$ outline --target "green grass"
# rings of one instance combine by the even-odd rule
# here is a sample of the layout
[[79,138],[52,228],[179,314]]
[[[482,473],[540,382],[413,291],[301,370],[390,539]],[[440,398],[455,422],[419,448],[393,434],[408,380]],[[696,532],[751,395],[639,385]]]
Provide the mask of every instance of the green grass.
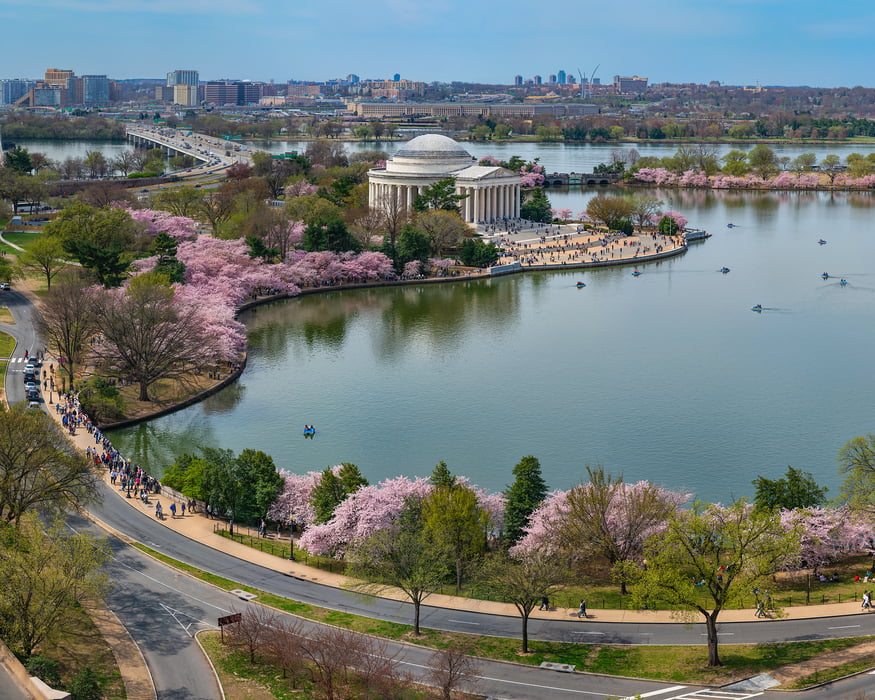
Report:
[[822,671],[818,671],[786,685],[785,688],[793,690],[806,688],[815,685],[839,679],[840,678],[865,671],[875,666],[875,655],[869,655]]
[[[18,245],[25,249],[42,235],[43,231],[28,231],[24,232],[5,232],[2,236],[9,242]],[[7,251],[16,254],[20,252],[8,246],[3,246],[9,249]]]
[[706,668],[707,651],[705,646],[613,646],[534,641],[530,643],[530,654],[524,656],[519,653],[520,641],[513,639],[442,632],[425,628],[419,637],[414,636],[410,625],[372,619],[289,600],[203,571],[173,559],[140,544],[134,544],[137,548],[163,562],[225,590],[238,588],[256,594],[260,603],[306,618],[395,640],[402,640],[433,649],[462,644],[470,646],[475,656],[538,665],[544,661],[572,664],[577,670],[678,682],[720,684],[755,674],[767,672],[783,665],[805,662],[829,652],[845,649],[873,639],[872,637],[756,645],[721,645],[720,654],[725,666],[719,669]]
[[[838,582],[821,582],[814,577],[810,580],[811,590],[807,595],[808,578],[803,574],[793,577],[788,574],[780,576],[769,590],[774,606],[784,608],[798,606],[859,601],[864,590],[875,590],[875,581],[865,584],[862,579],[865,573],[871,569],[871,558],[868,554],[849,558],[827,570],[840,576]],[[569,587],[551,597],[551,604],[557,607],[576,609],[581,599],[586,599],[590,609],[633,609],[629,597],[620,595],[618,587],[612,584],[596,584]],[[225,530],[215,530],[219,535],[286,560],[289,553],[288,539],[257,538],[249,527],[235,526],[234,538]],[[345,562],[330,558],[310,555],[304,550],[295,548],[295,557],[301,563],[334,573],[345,573]],[[756,609],[756,598],[752,595],[742,600],[736,609]],[[460,595],[467,598],[488,599],[475,589],[464,588]],[[449,595],[456,595],[455,586],[449,584],[437,592]],[[708,608],[708,599],[703,592],[702,603]],[[853,579],[860,574],[861,582],[855,583]]]
[[[16,342],[14,338],[6,333],[0,332],[0,357],[6,358],[10,357],[14,349]],[[0,361],[0,388],[5,388],[5,377],[8,364],[8,360],[4,359]]]

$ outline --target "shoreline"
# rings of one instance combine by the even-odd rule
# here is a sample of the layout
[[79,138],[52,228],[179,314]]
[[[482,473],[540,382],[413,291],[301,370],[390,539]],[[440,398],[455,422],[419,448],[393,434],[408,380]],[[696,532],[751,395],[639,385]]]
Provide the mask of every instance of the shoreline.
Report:
[[[235,316],[247,310],[278,301],[310,295],[359,289],[462,282],[485,279],[492,279],[510,274],[520,274],[528,271],[543,272],[643,264],[649,262],[655,262],[686,253],[688,249],[688,243],[682,242],[674,248],[651,254],[623,256],[607,260],[566,262],[527,265],[523,264],[517,269],[492,274],[488,270],[450,276],[416,279],[380,280],[372,282],[321,286],[301,289],[299,294],[291,296],[283,294],[260,297],[243,303],[237,309]],[[178,403],[166,406],[150,413],[105,424],[96,423],[102,432],[128,427],[170,414],[196,404],[226,388],[240,377],[247,364],[248,352],[244,350],[239,370],[235,370],[214,385],[195,394]],[[500,257],[495,267],[503,266]],[[636,238],[638,234],[634,234],[628,238]],[[569,233],[569,239],[576,238]],[[562,234],[551,238],[561,238]]]

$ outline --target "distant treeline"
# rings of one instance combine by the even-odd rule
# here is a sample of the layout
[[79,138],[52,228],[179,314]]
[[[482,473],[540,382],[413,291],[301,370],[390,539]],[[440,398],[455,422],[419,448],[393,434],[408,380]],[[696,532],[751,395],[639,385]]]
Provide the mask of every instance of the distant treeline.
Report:
[[27,114],[13,114],[2,120],[2,132],[4,139],[12,141],[19,139],[86,140],[125,140],[125,123],[115,120],[110,120],[96,116],[71,118],[73,119]]

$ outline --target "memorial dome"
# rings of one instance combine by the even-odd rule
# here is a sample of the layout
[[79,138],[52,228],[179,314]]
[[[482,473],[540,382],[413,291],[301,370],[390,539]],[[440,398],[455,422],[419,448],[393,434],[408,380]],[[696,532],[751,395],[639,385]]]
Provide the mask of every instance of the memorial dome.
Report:
[[453,172],[467,167],[472,164],[473,158],[462,145],[450,138],[439,134],[425,134],[412,139],[399,148],[387,163],[386,168],[387,173],[397,173],[431,175],[448,175]]

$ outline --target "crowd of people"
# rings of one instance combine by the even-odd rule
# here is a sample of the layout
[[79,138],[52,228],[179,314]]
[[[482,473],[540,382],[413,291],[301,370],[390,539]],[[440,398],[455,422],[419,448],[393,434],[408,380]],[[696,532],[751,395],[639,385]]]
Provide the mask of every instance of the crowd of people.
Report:
[[631,237],[621,233],[594,235],[579,232],[542,236],[536,241],[514,243],[510,241],[502,241],[502,258],[517,258],[524,266],[567,265],[609,262],[613,260],[632,259],[657,254],[679,247],[678,241],[674,238],[654,233],[640,233]]

